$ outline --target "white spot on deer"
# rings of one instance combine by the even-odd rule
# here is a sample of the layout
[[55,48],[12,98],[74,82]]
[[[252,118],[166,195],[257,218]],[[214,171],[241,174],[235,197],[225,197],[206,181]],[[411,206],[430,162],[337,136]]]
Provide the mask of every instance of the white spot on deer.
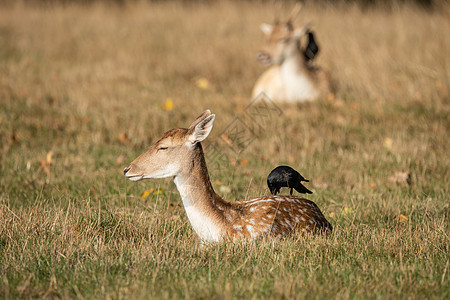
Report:
[[249,211],[253,213],[254,212],[256,211],[256,207],[254,206],[252,207],[251,207]]
[[253,227],[254,226],[248,225],[246,225],[246,228],[248,232],[249,232],[251,237],[253,238],[259,235],[257,234],[259,233],[255,232],[255,231]]
[[239,230],[242,230],[242,226],[240,225],[233,225],[233,229],[241,231]]
[[300,218],[302,222],[305,222],[306,220],[302,215]]
[[254,205],[260,203],[264,203],[273,202],[273,200],[271,199],[265,199],[259,200],[258,198],[256,199],[255,199],[248,201],[247,206],[250,205]]

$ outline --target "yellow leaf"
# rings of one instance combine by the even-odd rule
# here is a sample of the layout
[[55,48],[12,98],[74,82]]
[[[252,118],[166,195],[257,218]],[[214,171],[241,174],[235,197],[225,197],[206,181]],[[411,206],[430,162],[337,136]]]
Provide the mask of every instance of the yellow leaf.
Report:
[[195,83],[197,87],[203,90],[209,90],[210,88],[210,81],[209,83],[208,79],[201,77],[203,78],[199,78],[196,82],[197,83]]
[[392,148],[393,141],[391,137],[390,139],[389,137],[385,139],[384,142],[384,147],[389,150],[393,149]]
[[49,151],[46,156],[46,163],[49,165],[53,164],[53,151]]
[[162,107],[164,110],[169,111],[173,110],[174,106],[174,104],[172,98],[168,97]]
[[221,185],[222,184],[220,180],[216,179],[215,181],[216,185]]
[[348,207],[345,207],[343,211],[344,214],[349,215],[347,214],[352,214],[353,213],[353,209]]
[[156,189],[154,193],[155,195],[159,195],[163,194],[164,190],[160,188]]
[[145,199],[146,198],[154,192],[154,190],[152,187],[151,189],[144,191],[140,196],[140,197]]

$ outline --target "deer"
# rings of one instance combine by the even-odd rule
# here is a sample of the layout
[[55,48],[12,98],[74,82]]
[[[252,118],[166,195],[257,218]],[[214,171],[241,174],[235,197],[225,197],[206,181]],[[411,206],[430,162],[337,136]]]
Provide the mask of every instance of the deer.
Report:
[[215,114],[211,114],[211,110],[206,110],[192,122],[188,128],[179,128],[169,130],[149,148],[124,168],[123,174],[131,181],[172,177],[181,198],[186,214],[193,229],[201,240],[202,244],[227,240],[251,240],[267,237],[282,237],[291,234],[303,235],[318,234],[324,234],[328,235],[332,233],[332,227],[314,202],[297,196],[264,196],[242,201],[226,201],[216,194],[210,180],[203,150],[201,143],[211,132],[215,118]]
[[[286,22],[280,22],[278,18],[275,19],[274,25],[264,23],[259,26],[265,36],[265,41],[263,49],[258,53],[258,59],[263,65],[270,66],[258,79],[255,84],[252,93],[252,99],[256,99],[263,93],[273,101],[293,103],[308,101],[312,101],[323,95],[327,95],[330,91],[330,82],[328,73],[318,66],[314,64],[313,59],[316,55],[318,51],[318,47],[315,41],[309,24],[296,28],[294,27],[293,22],[300,10],[301,5],[297,4],[294,8]],[[305,36],[308,37],[308,42],[305,46],[301,43]]]

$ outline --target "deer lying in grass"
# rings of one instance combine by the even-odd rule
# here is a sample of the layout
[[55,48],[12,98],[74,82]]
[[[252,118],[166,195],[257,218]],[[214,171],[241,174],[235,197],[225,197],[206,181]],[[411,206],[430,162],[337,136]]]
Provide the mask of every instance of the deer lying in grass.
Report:
[[238,202],[228,202],[215,193],[210,181],[201,143],[209,134],[212,129],[215,116],[208,109],[187,128],[172,129],[164,134],[159,140],[127,166],[124,170],[124,175],[133,182],[145,179],[173,177],[181,198],[191,225],[203,242],[212,242],[227,239],[235,240],[244,239],[253,239],[266,236],[280,237],[292,232],[299,234],[320,233],[331,234],[332,227],[315,203],[304,198],[292,196],[265,196]]
[[326,95],[330,90],[330,86],[328,74],[319,67],[314,65],[309,52],[308,45],[301,45],[302,38],[306,36],[309,37],[307,43],[313,43],[317,47],[308,25],[300,28],[294,28],[293,21],[297,15],[300,9],[300,5],[297,5],[286,22],[275,21],[274,25],[265,24],[261,24],[261,29],[265,35],[265,45],[262,51],[259,53],[258,58],[265,66],[273,65],[261,75],[254,86],[252,94],[252,99],[258,97],[261,93],[265,93],[270,99],[283,102],[292,102],[311,101],[317,98],[321,95]]

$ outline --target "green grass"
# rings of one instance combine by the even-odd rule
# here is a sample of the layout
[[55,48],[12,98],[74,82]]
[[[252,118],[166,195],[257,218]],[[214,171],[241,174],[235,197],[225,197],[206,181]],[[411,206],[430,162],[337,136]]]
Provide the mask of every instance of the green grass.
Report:
[[[312,20],[322,50],[317,62],[329,71],[337,87],[334,95],[308,104],[279,105],[282,114],[264,123],[263,129],[247,148],[237,154],[219,137],[238,115],[245,122],[252,122],[243,110],[248,104],[252,86],[263,69],[255,59],[262,40],[259,23],[272,21],[275,4],[220,1],[212,4],[130,3],[120,7],[90,6],[56,6],[45,9],[20,5],[3,6],[0,12],[0,239],[0,298],[177,298],[224,299],[233,298],[450,299],[450,228],[449,224],[450,150],[450,81],[448,4],[439,11],[423,11],[405,4],[387,12],[381,9],[362,12],[356,7],[304,6],[297,23]],[[222,243],[202,247],[188,221],[174,184],[169,179],[138,182],[126,181],[121,170],[168,129],[186,126],[207,107],[216,115],[215,127],[204,144],[217,148],[207,156],[214,188],[228,201],[267,195],[266,176],[275,166],[288,163],[312,181],[307,186],[315,192],[310,196],[335,228],[332,237],[289,238],[243,243]],[[396,172],[410,172],[412,184],[391,181]],[[209,90],[199,89],[194,82],[203,76],[212,84]],[[168,97],[175,101],[171,112],[161,108]],[[140,195],[151,188],[162,190],[143,199]],[[45,161],[52,151],[51,165]],[[291,5],[281,7],[286,14]]]

